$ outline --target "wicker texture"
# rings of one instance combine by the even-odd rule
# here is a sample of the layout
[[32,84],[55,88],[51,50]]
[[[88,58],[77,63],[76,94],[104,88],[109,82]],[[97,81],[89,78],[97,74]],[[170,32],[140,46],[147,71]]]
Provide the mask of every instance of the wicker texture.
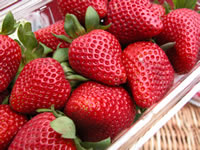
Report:
[[183,107],[172,119],[155,134],[141,149],[144,150],[200,150],[200,108],[189,103]]

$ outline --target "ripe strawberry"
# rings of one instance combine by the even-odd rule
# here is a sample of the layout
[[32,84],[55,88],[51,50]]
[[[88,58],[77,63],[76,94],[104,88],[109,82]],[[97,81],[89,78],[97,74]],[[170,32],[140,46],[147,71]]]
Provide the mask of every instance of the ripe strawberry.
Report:
[[64,105],[69,96],[71,89],[69,82],[65,79],[65,75],[63,70],[60,64],[55,60],[51,58],[39,58],[32,61],[25,66],[17,79],[11,92],[10,101],[10,103],[13,109],[19,112],[24,113],[35,113],[35,110],[39,108],[49,108],[53,103],[56,109],[60,109],[65,106]]
[[163,17],[165,14],[165,9],[162,5],[158,4],[152,4],[152,8],[151,6],[152,11],[157,15],[155,16]]
[[76,16],[81,23],[84,23],[85,19],[85,14],[88,7],[91,6],[97,11],[100,17],[101,18],[105,17],[107,13],[107,6],[108,0],[76,0],[57,0],[58,5],[61,12],[62,12],[63,16],[68,13],[73,14]]
[[121,47],[117,39],[111,34],[103,30],[98,29],[100,30],[94,30],[85,35],[79,37],[74,40],[73,41],[70,46],[68,56],[69,54],[69,62],[71,66],[75,71],[88,78],[110,85],[118,85],[126,82],[126,75],[125,70],[122,64],[121,56],[122,52]]
[[112,139],[123,130],[130,126],[134,119],[135,115],[135,108],[131,99],[127,91],[126,91],[121,87],[111,87],[94,82],[90,81],[82,84],[74,90],[70,98],[65,107],[65,114],[71,118],[75,123],[77,128],[77,132],[84,141],[91,141],[95,142],[110,137]]
[[11,109],[9,105],[0,105],[0,150],[6,150],[11,141],[14,137],[20,128],[27,122],[27,118],[24,116],[15,112]]
[[176,45],[172,49],[167,51],[168,56],[170,60],[173,65],[176,72],[181,74],[189,72],[194,66],[198,60],[198,55],[200,47],[200,15],[196,12],[192,10],[184,8],[182,9],[178,9],[174,10],[166,16],[163,18],[163,22],[164,28],[160,35],[158,37],[158,41],[161,43],[172,42],[176,42]]
[[21,49],[17,42],[12,39],[7,35],[0,35],[0,92],[4,91],[7,88],[11,81],[14,77],[18,69],[21,59]]
[[36,39],[40,42],[44,44],[48,47],[54,49],[52,50],[56,50],[57,47],[59,43],[61,43],[60,47],[63,48],[67,48],[69,47],[69,43],[68,43],[64,41],[60,40],[54,36],[52,35],[54,34],[59,35],[63,35],[68,36],[65,31],[64,28],[64,21],[62,20],[60,21],[59,21],[47,27],[43,28],[40,29],[34,32]]
[[64,150],[76,150],[76,148],[74,142],[70,139],[65,139],[61,137],[61,134],[59,134],[52,129],[50,125],[50,122],[56,119],[54,115],[53,114],[49,112],[45,112],[35,116],[25,124],[17,134],[16,136],[9,147],[8,150],[25,150],[29,149],[48,150],[59,150],[63,149]]
[[152,3],[148,0],[112,0],[109,2],[107,18],[106,24],[108,23],[112,23],[112,24],[108,31],[115,35],[120,42],[120,43],[125,44],[129,44],[136,41],[141,40],[147,39],[153,37],[157,35],[162,31],[163,27],[163,25],[159,15],[156,15],[159,13],[153,11],[152,7]]
[[174,76],[174,71],[165,53],[160,47],[153,43],[149,42],[136,42],[136,43],[129,45],[123,52],[123,63],[126,69],[127,73],[128,82],[131,88],[134,99],[137,104],[141,107],[145,108],[149,107],[155,103],[156,102],[162,99],[162,98],[173,84]]

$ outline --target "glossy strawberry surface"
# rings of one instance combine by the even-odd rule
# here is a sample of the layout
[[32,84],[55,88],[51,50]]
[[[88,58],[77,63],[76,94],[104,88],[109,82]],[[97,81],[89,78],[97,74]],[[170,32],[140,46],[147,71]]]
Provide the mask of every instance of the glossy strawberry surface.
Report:
[[175,47],[167,51],[167,54],[169,58],[173,65],[176,72],[181,74],[189,72],[194,66],[198,60],[198,55],[200,47],[200,14],[194,11],[189,9],[184,8],[182,9],[178,9],[174,10],[166,16],[163,19],[163,23],[164,27],[162,33],[158,36],[158,40],[161,44],[169,42],[176,42]]
[[115,35],[122,44],[129,44],[136,41],[141,40],[147,39],[153,37],[157,35],[162,31],[163,27],[163,25],[159,15],[158,15],[157,11],[155,12],[149,0],[112,0],[109,2],[107,19],[106,23],[112,23],[112,24],[108,31]]
[[69,37],[66,33],[64,29],[64,22],[65,21],[61,20],[53,24],[44,28],[42,28],[34,32],[36,39],[40,42],[44,44],[48,47],[54,49],[52,50],[56,50],[57,46],[61,43],[60,47],[63,48],[68,48],[70,44],[64,41],[60,40],[54,36],[53,35],[53,34],[60,35],[64,35]]
[[16,81],[12,90],[10,98],[10,103],[13,109],[19,112],[24,113],[35,113],[35,110],[39,108],[50,108],[50,106],[54,104],[54,105],[56,109],[60,109],[63,107],[67,100],[69,96],[71,89],[69,82],[65,79],[64,71],[63,70],[60,64],[55,60],[51,58],[39,58],[32,61],[25,66]]
[[18,69],[21,59],[21,49],[17,42],[12,39],[6,35],[0,35],[0,92],[4,91],[7,88],[11,81],[14,77]]
[[158,16],[163,17],[165,14],[165,9],[162,5],[158,4],[152,4],[152,8],[151,6],[152,11],[154,11],[154,13]]
[[102,140],[109,137],[112,139],[123,130],[130,126],[133,122],[136,113],[134,105],[132,100],[126,90],[121,87],[110,87],[105,85],[90,81],[82,84],[77,88],[75,89],[66,105],[65,109],[65,113],[75,122],[78,132],[81,138],[85,141],[97,141]]
[[163,98],[163,97],[172,85],[174,80],[174,71],[164,51],[157,45],[153,43],[149,42],[136,42],[136,43],[129,45],[123,52],[123,62],[126,69],[128,80],[129,85],[131,89],[134,99],[138,106],[142,107],[147,108],[151,106]]
[[20,131],[19,131],[9,147],[8,150],[26,150],[30,149],[39,150],[77,150],[73,141],[69,139],[65,139],[61,137],[61,135],[57,133],[51,128],[50,123],[52,121],[56,118],[55,117],[52,113],[46,112],[38,115],[37,115],[27,122]]
[[74,40],[71,44],[69,48],[69,62],[72,68],[77,72],[86,77],[106,84],[113,85],[118,85],[126,82],[126,75],[125,70],[123,66],[121,57],[122,53],[122,50],[120,45],[118,41],[113,35],[106,31],[102,30],[98,29],[100,30],[94,30],[85,35],[79,37]]
[[67,13],[74,14],[82,24],[85,20],[85,14],[88,7],[91,6],[96,10],[100,17],[101,18],[105,17],[107,13],[107,6],[108,0],[57,0],[58,5],[60,10],[64,17]]
[[17,113],[11,109],[9,105],[0,105],[0,150],[5,150],[9,147],[8,146],[14,137],[23,125],[27,122],[27,118],[25,116],[18,113]]

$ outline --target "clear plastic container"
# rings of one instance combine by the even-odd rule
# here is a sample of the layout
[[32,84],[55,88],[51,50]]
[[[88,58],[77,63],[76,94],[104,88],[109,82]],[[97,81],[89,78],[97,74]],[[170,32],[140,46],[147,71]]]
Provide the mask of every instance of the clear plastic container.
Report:
[[[138,149],[152,136],[176,113],[188,102],[189,102],[194,95],[199,91],[200,87],[200,61],[190,73],[180,76],[177,75],[174,85],[171,89],[161,101],[150,108],[143,114],[139,120],[130,127],[122,132],[121,134],[116,137],[112,144],[107,150],[119,150],[117,149],[124,150],[131,149],[133,150]],[[10,1],[0,0],[0,23],[3,18],[8,11],[12,11],[12,12],[17,20],[26,20],[31,22],[33,26],[34,31],[38,29],[49,25],[61,19],[62,18],[57,8],[56,2],[52,0],[14,0]]]
[[17,21],[18,20],[26,20],[32,23],[33,32],[34,31],[38,29],[49,25],[61,19],[62,19],[62,17],[59,12],[57,8],[57,4],[55,1],[51,0],[14,0],[10,1],[6,0],[0,0],[0,22],[2,21],[5,15],[8,11],[12,11],[13,14]]

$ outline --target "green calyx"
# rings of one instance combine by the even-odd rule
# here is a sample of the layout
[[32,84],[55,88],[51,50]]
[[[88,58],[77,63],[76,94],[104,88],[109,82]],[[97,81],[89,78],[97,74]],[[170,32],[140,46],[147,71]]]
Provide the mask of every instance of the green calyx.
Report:
[[76,88],[74,87],[77,87],[80,83],[85,82],[90,80],[78,74],[73,70],[68,62],[69,62],[68,59],[68,48],[60,48],[60,44],[59,44],[56,50],[53,54],[53,59],[57,60],[61,65],[64,71],[66,79],[69,81],[72,88],[72,90]]
[[13,15],[11,11],[9,11],[5,17],[2,23],[1,27],[0,34],[6,35],[10,35],[10,34],[14,33],[19,24],[20,23],[15,22],[17,21],[15,20]]
[[103,140],[96,142],[83,142],[80,138],[76,137],[74,140],[77,150],[104,150],[110,146],[111,142],[111,141],[110,137],[107,138]]
[[35,37],[34,33],[32,31],[31,23],[27,22],[23,23],[25,24],[21,24],[19,25],[17,34],[19,39],[19,43],[21,43],[23,64],[25,65],[31,61],[37,58],[45,57],[48,53],[52,52],[53,50],[47,47],[43,44],[38,42],[36,38]]
[[60,48],[60,43],[57,47],[56,51],[53,53],[53,58],[59,62],[61,63],[64,62],[68,61],[68,48]]
[[88,81],[89,81],[89,79],[83,76],[76,73],[71,67],[68,62],[62,62],[61,65],[64,71],[66,79],[69,81],[72,89],[72,91],[81,83]]
[[185,8],[186,8],[194,10],[195,6],[196,6],[197,0],[173,0],[174,8],[174,9]]
[[52,112],[56,118],[56,119],[51,122],[50,125],[52,129],[58,133],[62,135],[61,136],[62,138],[71,139],[75,139],[76,137],[76,130],[74,122],[62,112],[57,110],[56,111],[53,105],[52,105],[50,109],[37,109],[36,111],[40,113],[43,112]]
[[110,24],[105,26],[100,24],[100,19],[98,14],[94,8],[90,6],[87,9],[85,17],[85,28],[81,25],[76,16],[72,14],[66,14],[65,18],[65,22],[64,27],[65,31],[70,37],[70,38],[63,35],[58,35],[52,34],[56,37],[69,43],[70,43],[75,39],[80,36],[86,34],[95,29],[99,29],[106,30],[112,25]]
[[87,8],[85,19],[85,25],[87,32],[87,33],[95,29],[99,29],[106,30],[112,25],[110,24],[105,26],[100,24],[100,19],[98,14],[94,8],[90,6]]

